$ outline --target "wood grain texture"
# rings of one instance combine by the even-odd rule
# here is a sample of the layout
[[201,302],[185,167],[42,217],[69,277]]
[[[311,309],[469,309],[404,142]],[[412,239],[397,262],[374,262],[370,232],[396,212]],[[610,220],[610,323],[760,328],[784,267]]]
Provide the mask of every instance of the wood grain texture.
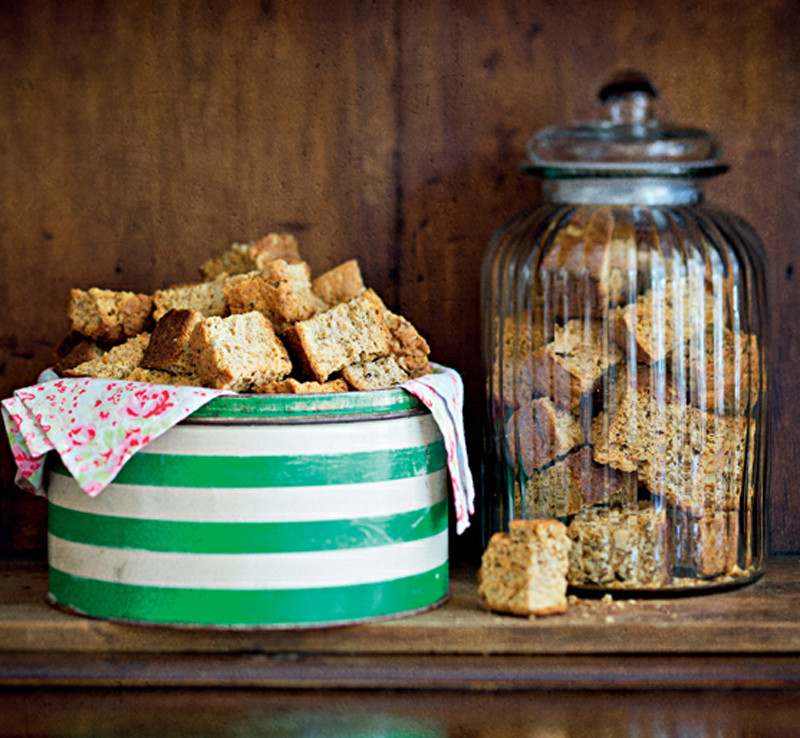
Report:
[[701,693],[619,694],[604,692],[589,694],[562,693],[492,694],[330,690],[314,692],[220,689],[215,691],[108,689],[93,690],[17,690],[3,695],[0,705],[0,735],[34,738],[58,735],[64,738],[148,736],[208,736],[214,738],[279,735],[283,737],[388,735],[433,738],[468,736],[472,738],[527,738],[544,735],[559,738],[632,735],[649,738],[667,735],[718,736],[795,736],[800,707],[796,694]]
[[[800,398],[800,287],[794,250],[800,226],[800,9],[794,0],[652,0],[521,2],[517,0],[329,3],[321,0],[157,3],[151,1],[62,4],[52,0],[0,3],[0,304],[0,397],[34,381],[67,329],[64,307],[69,287],[93,285],[146,291],[194,278],[197,264],[234,241],[252,239],[275,227],[294,231],[315,271],[358,257],[368,283],[428,337],[437,360],[461,370],[467,389],[466,418],[474,471],[479,465],[482,384],[478,337],[480,261],[489,238],[505,219],[540,196],[538,183],[517,171],[528,136],[541,127],[593,116],[593,95],[612,72],[634,66],[650,74],[659,88],[662,117],[707,128],[720,137],[732,172],[709,184],[709,198],[746,217],[763,237],[770,259],[768,282],[774,316],[772,362],[772,550],[800,552],[800,493],[794,481],[800,446],[795,407]],[[44,547],[44,505],[14,488],[12,458],[4,443],[0,452],[0,538],[6,555],[41,555]],[[474,545],[468,536],[455,547]]]
[[541,692],[671,693],[700,692],[778,692],[800,694],[800,656],[757,657],[737,655],[688,655],[679,657],[653,655],[529,656],[523,658],[489,655],[331,655],[171,654],[167,656],[83,654],[56,653],[50,654],[0,654],[0,696],[4,689],[63,688],[89,690],[98,688],[192,690],[227,689],[317,691],[334,689],[353,690],[488,692],[536,693]]

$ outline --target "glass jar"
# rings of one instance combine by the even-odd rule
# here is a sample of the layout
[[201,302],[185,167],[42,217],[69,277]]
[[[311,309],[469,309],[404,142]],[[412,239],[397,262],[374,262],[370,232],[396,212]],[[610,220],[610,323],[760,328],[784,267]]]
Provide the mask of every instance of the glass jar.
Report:
[[767,548],[768,420],[767,368],[768,324],[765,251],[754,230],[741,218],[704,201],[704,180],[727,171],[714,138],[703,131],[659,122],[654,115],[656,93],[652,84],[640,74],[628,73],[614,78],[599,94],[604,118],[565,129],[544,128],[530,140],[525,171],[542,179],[544,201],[512,217],[495,234],[484,257],[481,288],[486,404],[481,500],[483,543],[512,519],[558,518],[567,524],[572,542],[568,583],[579,590],[668,594],[729,587],[751,582],[763,573]]

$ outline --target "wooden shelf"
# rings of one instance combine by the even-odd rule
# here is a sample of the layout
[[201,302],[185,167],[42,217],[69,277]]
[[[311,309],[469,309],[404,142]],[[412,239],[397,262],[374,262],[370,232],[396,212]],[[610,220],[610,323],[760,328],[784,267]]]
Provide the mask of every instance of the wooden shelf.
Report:
[[64,613],[46,604],[46,568],[43,563],[7,562],[0,563],[0,686],[265,686],[286,688],[367,687],[477,689],[655,689],[721,688],[794,690],[800,688],[800,557],[774,558],[763,580],[738,590],[702,596],[659,600],[579,601],[564,615],[531,620],[485,612],[477,604],[474,568],[454,566],[449,603],[423,614],[384,622],[316,630],[238,630],[182,629],[113,623]]

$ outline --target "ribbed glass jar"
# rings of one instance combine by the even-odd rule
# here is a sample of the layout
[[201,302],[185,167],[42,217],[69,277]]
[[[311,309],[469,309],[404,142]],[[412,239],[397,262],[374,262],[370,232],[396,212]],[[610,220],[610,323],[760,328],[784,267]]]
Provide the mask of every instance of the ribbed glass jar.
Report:
[[[667,160],[619,156],[619,139],[637,139],[629,119],[605,125],[593,161],[548,162],[536,157],[553,142],[552,130],[532,140],[532,172],[543,178],[544,202],[511,218],[497,231],[485,255],[482,276],[483,353],[486,383],[485,447],[482,462],[482,506],[484,543],[512,519],[558,518],[567,524],[572,542],[568,580],[575,589],[648,593],[684,593],[745,584],[763,573],[767,549],[768,419],[767,373],[768,323],[764,248],[752,228],[741,218],[704,201],[704,178],[726,170],[715,159]],[[635,84],[618,87],[611,101],[630,113],[636,101],[654,96]],[[653,141],[670,135],[663,126],[648,133]]]

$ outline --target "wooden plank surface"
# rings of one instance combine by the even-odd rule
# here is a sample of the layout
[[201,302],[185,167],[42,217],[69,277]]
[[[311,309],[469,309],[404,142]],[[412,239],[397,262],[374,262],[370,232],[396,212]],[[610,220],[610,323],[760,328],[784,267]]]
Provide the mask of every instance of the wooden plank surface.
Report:
[[388,691],[354,692],[298,692],[251,690],[106,690],[18,690],[4,694],[0,704],[0,736],[80,738],[146,736],[171,737],[206,736],[210,738],[272,736],[284,738],[382,736],[413,736],[417,738],[444,738],[463,735],[471,738],[592,737],[623,736],[654,738],[661,736],[795,736],[800,708],[796,694],[673,693],[661,694],[558,693],[517,695],[505,693],[401,693]]
[[[546,124],[564,124],[593,115],[593,95],[613,71],[636,66],[651,74],[660,90],[663,117],[708,128],[719,136],[732,170],[709,186],[709,197],[748,219],[763,237],[770,259],[768,286],[774,313],[773,379],[772,550],[800,552],[800,491],[793,480],[800,455],[800,429],[793,417],[800,394],[800,295],[795,242],[800,226],[797,180],[800,163],[800,11],[795,0],[627,0],[524,3],[519,0],[331,3],[326,0],[220,3],[108,2],[65,6],[55,0],[0,3],[0,307],[0,397],[35,380],[67,328],[64,306],[69,287],[94,285],[147,291],[194,277],[196,264],[232,241],[253,238],[274,227],[294,230],[315,271],[356,256],[369,283],[427,335],[437,359],[460,370],[467,386],[466,420],[473,462],[477,472],[482,418],[482,383],[478,341],[478,274],[487,240],[504,219],[539,197],[539,186],[516,169],[529,135]],[[43,555],[45,506],[13,488],[13,460],[6,444],[0,444],[0,542],[6,555]],[[475,554],[474,528],[458,547]]]
[[478,607],[475,569],[461,565],[453,571],[450,601],[442,607],[419,615],[382,622],[335,628],[303,630],[235,630],[185,629],[121,624],[77,616],[46,605],[46,570],[41,564],[7,562],[0,565],[0,653],[49,654],[56,652],[103,656],[123,653],[158,656],[184,654],[278,654],[402,657],[426,655],[446,656],[641,655],[713,655],[718,654],[800,656],[800,559],[777,558],[761,581],[736,591],[693,597],[651,600],[577,600],[565,614],[532,620],[487,612]]
[[567,691],[577,693],[593,691],[617,692],[749,691],[793,692],[800,694],[800,656],[747,657],[740,655],[703,656],[617,655],[533,655],[524,657],[464,655],[388,655],[180,654],[160,656],[136,654],[0,653],[0,688],[144,688],[195,689],[232,688],[282,690],[449,690],[465,692],[505,691],[512,692]]
[[[451,690],[455,692],[598,692],[613,694],[650,692],[745,691],[800,693],[800,620],[798,610],[800,560],[779,558],[762,581],[739,591],[700,597],[627,603],[624,608],[598,601],[573,604],[566,615],[532,620],[483,612],[475,604],[474,570],[461,568],[454,572],[451,602],[438,610],[394,621],[311,631],[228,631],[174,629],[110,623],[64,613],[45,605],[46,577],[41,564],[5,563],[0,570],[0,689],[126,688],[305,690]],[[80,706],[85,695],[72,703]]]

